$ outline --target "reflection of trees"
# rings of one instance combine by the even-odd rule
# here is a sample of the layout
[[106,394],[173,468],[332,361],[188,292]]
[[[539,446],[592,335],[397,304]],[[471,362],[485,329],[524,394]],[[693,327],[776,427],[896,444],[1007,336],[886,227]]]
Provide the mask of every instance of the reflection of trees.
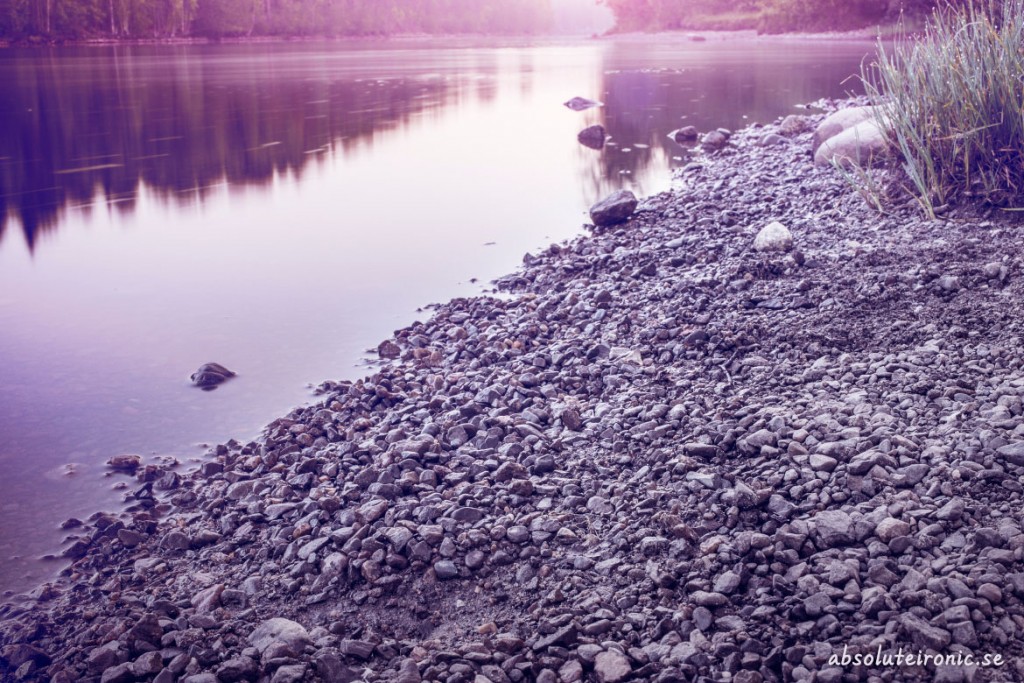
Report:
[[4,84],[0,99],[0,231],[10,219],[19,219],[31,247],[39,230],[51,227],[64,205],[90,202],[98,191],[130,208],[141,181],[165,196],[194,197],[218,182],[257,183],[269,181],[277,171],[300,171],[306,162],[339,140],[342,147],[371,141],[373,132],[407,122],[412,114],[442,105],[463,89],[480,87],[457,79],[403,77],[385,80],[363,79],[346,72],[344,79],[305,63],[275,70],[279,55],[265,68],[242,68],[236,60],[264,59],[259,47],[245,46],[227,52],[211,47],[204,58],[196,58],[194,48],[118,48],[65,51],[59,60],[52,53],[16,51],[0,68]]
[[[825,97],[839,97],[860,89],[855,79],[846,79],[858,70],[860,47],[823,56],[821,45],[803,46],[785,43],[727,41],[695,45],[648,46],[629,42],[616,43],[605,55],[602,96],[605,105],[588,123],[602,123],[616,145],[598,153],[581,149],[581,156],[599,156],[599,167],[587,181],[588,196],[596,196],[641,176],[651,164],[687,155],[687,148],[668,139],[668,133],[684,125],[695,125],[702,133],[720,127],[737,129],[754,122],[766,123],[794,110],[792,106]],[[656,59],[658,49],[664,50],[664,58]],[[647,144],[649,148],[636,148],[636,143]],[[660,61],[665,67],[649,68]]]

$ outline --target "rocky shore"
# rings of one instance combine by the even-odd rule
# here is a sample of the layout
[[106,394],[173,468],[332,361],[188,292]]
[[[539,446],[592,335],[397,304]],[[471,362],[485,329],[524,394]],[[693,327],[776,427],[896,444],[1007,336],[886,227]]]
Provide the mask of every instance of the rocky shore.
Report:
[[[95,515],[76,530],[67,576],[0,610],[0,676],[4,681],[211,683],[242,681],[557,682],[590,681],[1011,681],[1024,679],[1024,429],[1020,230],[998,215],[925,220],[910,206],[879,215],[831,168],[812,165],[810,118],[748,129],[681,170],[675,191],[645,199],[628,222],[526,257],[522,270],[497,282],[503,296],[456,299],[380,345],[380,372],[359,382],[325,382],[323,401],[274,422],[257,442],[220,445],[197,472],[138,471],[144,484],[128,513]],[[849,655],[882,652],[1000,655],[1002,666],[841,664],[844,648]],[[768,224],[790,240],[754,240]]]

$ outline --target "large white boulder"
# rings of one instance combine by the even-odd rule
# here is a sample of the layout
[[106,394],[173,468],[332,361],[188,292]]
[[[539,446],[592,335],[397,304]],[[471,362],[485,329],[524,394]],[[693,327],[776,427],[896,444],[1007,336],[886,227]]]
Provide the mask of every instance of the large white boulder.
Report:
[[834,161],[845,167],[852,165],[862,168],[868,167],[882,159],[888,152],[888,143],[885,131],[881,128],[877,119],[873,118],[862,121],[825,140],[817,149],[814,156],[814,163],[819,166],[830,165]]
[[876,118],[875,106],[859,106],[857,107],[849,107],[835,111],[824,119],[815,129],[812,140],[812,153],[816,153],[820,146],[827,140],[842,132],[855,126],[864,121]]

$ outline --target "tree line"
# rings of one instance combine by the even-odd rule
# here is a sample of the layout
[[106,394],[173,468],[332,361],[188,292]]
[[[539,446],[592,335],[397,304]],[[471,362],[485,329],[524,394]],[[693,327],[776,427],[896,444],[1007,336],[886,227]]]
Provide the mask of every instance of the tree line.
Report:
[[994,0],[867,0],[601,0],[615,13],[617,30],[623,31],[683,29],[688,28],[719,29],[756,29],[766,32],[839,30],[856,28],[899,20],[920,21],[940,5],[963,5],[970,2],[991,4]]
[[463,33],[537,33],[549,29],[552,19],[551,0],[0,0],[0,39],[15,41],[47,41],[97,39],[139,39],[191,37],[274,36],[336,36],[408,33],[452,34]]

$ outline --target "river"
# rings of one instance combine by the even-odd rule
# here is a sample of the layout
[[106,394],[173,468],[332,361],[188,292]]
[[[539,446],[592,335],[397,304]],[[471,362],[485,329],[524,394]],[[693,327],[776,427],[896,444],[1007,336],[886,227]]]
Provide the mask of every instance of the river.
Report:
[[[148,461],[173,456],[189,469],[218,441],[254,439],[264,424],[314,397],[312,388],[323,379],[352,379],[370,372],[368,350],[396,329],[430,314],[427,304],[488,291],[488,281],[515,268],[525,252],[580,235],[590,203],[620,186],[645,195],[669,189],[673,167],[687,163],[689,152],[666,136],[680,126],[736,128],[798,112],[797,103],[861,92],[854,75],[874,48],[869,42],[742,38],[693,41],[680,34],[592,40],[497,40],[466,39],[0,49],[0,309],[0,589],[18,592],[50,577],[63,565],[37,559],[60,551],[63,519],[118,508],[130,479],[108,475],[104,464],[113,454],[138,453]],[[239,375],[213,392],[190,387],[189,374],[208,360],[223,363]],[[576,132],[596,122],[605,126],[611,142],[600,152],[578,144]],[[561,104],[575,95],[601,100],[605,106],[575,113]]]

